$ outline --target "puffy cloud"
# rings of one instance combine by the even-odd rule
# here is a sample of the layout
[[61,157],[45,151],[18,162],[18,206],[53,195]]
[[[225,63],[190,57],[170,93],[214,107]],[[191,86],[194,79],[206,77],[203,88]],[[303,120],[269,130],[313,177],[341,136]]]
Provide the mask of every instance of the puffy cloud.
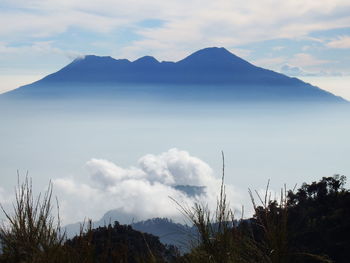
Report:
[[87,162],[87,167],[90,171],[91,179],[95,181],[102,189],[106,189],[114,186],[120,182],[124,180],[139,179],[146,177],[142,170],[136,169],[137,168],[125,169],[119,167],[113,163],[106,160],[97,159],[93,159]]
[[135,179],[136,180],[146,180],[151,183],[157,182],[166,185],[193,185],[198,186],[209,185],[213,178],[212,176],[213,172],[207,164],[196,157],[190,156],[188,152],[179,150],[174,148],[159,155],[148,154],[140,158],[138,162],[138,167],[133,167],[126,169],[120,167],[109,161],[97,159],[93,159],[87,162],[87,167],[91,175],[91,177],[96,183],[104,188],[109,188],[116,185],[122,181]]
[[[179,221],[182,217],[177,206],[169,197],[173,198],[182,204],[192,205],[195,201],[208,204],[211,208],[215,207],[221,180],[215,176],[208,164],[186,152],[174,148],[158,155],[148,154],[138,160],[137,167],[123,168],[107,160],[92,159],[85,164],[90,178],[85,182],[78,182],[73,178],[63,178],[54,180],[55,190],[64,198],[60,200],[60,206],[62,217],[65,223],[83,220],[86,216],[93,219],[98,219],[106,212],[113,209],[118,212],[119,220],[125,223],[130,223],[132,219],[141,220],[156,217],[169,217]],[[186,193],[179,185],[204,186],[206,191],[194,196]],[[239,202],[239,198],[232,186],[227,186],[227,193],[230,199]]]
[[159,181],[162,183],[174,185],[185,185],[206,186],[211,183],[213,171],[211,169],[206,163],[195,157],[189,155],[189,153],[185,151],[180,151],[176,149],[170,149],[170,150],[157,156],[157,155],[148,154],[141,158],[138,163],[141,168],[149,177],[150,181]]

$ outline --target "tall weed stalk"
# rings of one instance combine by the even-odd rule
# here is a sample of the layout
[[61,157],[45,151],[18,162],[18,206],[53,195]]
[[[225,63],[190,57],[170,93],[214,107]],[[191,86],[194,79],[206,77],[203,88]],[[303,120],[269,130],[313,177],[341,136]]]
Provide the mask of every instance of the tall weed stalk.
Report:
[[[24,182],[20,183],[18,178],[18,184],[15,193],[15,201],[13,205],[13,213],[9,213],[1,206],[2,210],[8,222],[0,226],[0,237],[2,249],[2,253],[1,258],[2,262],[14,263],[23,262],[54,262],[53,259],[58,258],[62,252],[61,247],[65,239],[65,235],[61,232],[59,214],[56,219],[52,214],[53,205],[52,204],[52,183],[50,182],[48,187],[44,194],[34,198],[32,188],[32,181],[26,176]],[[57,203],[57,211],[59,210]]]
[[226,194],[224,181],[225,173],[225,163],[224,154],[222,153],[223,166],[220,190],[220,194],[218,198],[215,213],[212,214],[207,205],[196,203],[191,207],[185,206],[174,200],[179,207],[180,211],[185,215],[196,228],[198,235],[197,243],[188,254],[183,257],[183,262],[199,262],[222,263],[249,263],[260,262],[258,263],[270,262],[269,259],[263,252],[255,241],[250,231],[245,228],[238,226],[244,219],[235,220],[233,213],[228,204]]

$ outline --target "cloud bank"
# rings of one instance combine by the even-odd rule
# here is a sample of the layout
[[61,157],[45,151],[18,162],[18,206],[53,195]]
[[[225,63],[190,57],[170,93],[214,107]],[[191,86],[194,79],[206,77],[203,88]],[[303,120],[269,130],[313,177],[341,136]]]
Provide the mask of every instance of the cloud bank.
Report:
[[[65,200],[60,200],[60,209],[64,223],[80,221],[87,217],[97,220],[101,218],[105,212],[112,209],[118,211],[119,220],[124,223],[129,223],[133,220],[142,220],[155,217],[167,217],[181,221],[182,217],[177,206],[169,197],[173,198],[182,204],[190,206],[195,202],[206,203],[212,208],[216,206],[217,195],[220,188],[221,179],[216,177],[208,164],[184,151],[174,148],[158,155],[148,154],[139,159],[136,166],[128,168],[123,168],[110,161],[98,159],[92,159],[85,164],[89,175],[86,182],[79,182],[73,178],[64,178],[54,180],[55,189],[59,196],[64,196]],[[190,195],[184,191],[180,190],[179,185],[204,186],[204,192],[196,195]],[[230,200],[239,201],[239,197],[232,186],[227,186],[227,193]]]

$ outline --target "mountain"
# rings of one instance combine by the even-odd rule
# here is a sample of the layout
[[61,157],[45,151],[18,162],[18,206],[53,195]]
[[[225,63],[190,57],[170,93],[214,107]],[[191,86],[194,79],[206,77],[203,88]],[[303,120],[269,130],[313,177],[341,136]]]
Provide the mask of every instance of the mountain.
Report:
[[126,59],[115,59],[111,57],[102,57],[90,55],[77,59],[57,72],[49,75],[38,81],[2,95],[9,97],[65,97],[104,96],[120,98],[129,97],[133,98],[149,96],[153,98],[171,98],[190,100],[256,100],[309,101],[344,102],[343,99],[300,80],[296,78],[292,78],[276,72],[255,66],[233,54],[224,48],[213,47],[200,50],[177,62],[161,62],[150,56],[144,56],[132,62]]
[[[146,220],[129,223],[133,229],[159,237],[159,240],[164,244],[177,246],[181,251],[185,251],[189,248],[191,241],[196,238],[196,232],[194,227],[181,224],[173,222],[171,219],[163,218],[154,218]],[[101,219],[92,223],[93,228],[103,227],[113,223],[119,219],[123,219],[117,211],[111,210],[106,213]],[[75,224],[71,224],[64,227],[68,238],[72,238],[79,233],[82,223],[77,223]],[[122,224],[128,224],[125,220]]]
[[143,262],[174,262],[179,254],[178,249],[173,246],[166,246],[159,241],[159,238],[151,234],[141,232],[134,229],[129,225],[122,225],[115,221],[112,227],[112,224],[94,229],[90,229],[85,233],[79,235],[67,240],[65,244],[69,252],[67,257],[71,259],[76,258],[80,260],[73,262],[128,262],[132,263]]
[[197,239],[197,234],[196,230],[194,226],[189,226],[173,222],[172,220],[165,218],[154,218],[143,221],[140,221],[132,224],[133,229],[159,237],[160,241],[164,244],[173,245],[177,247],[182,251],[187,251],[191,246],[191,241],[192,243]]

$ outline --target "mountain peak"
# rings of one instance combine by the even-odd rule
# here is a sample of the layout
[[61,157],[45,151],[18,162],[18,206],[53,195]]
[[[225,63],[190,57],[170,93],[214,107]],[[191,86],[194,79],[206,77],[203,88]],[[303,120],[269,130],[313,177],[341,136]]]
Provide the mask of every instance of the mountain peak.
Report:
[[194,54],[201,55],[206,54],[206,55],[210,54],[215,55],[213,54],[220,55],[231,55],[233,54],[226,49],[227,48],[221,47],[207,47],[209,48],[204,48],[197,51],[192,54],[193,56]]
[[89,61],[98,60],[116,60],[114,59],[110,56],[101,56],[91,55],[87,55],[81,58],[77,58],[76,60],[91,60]]
[[86,56],[79,57],[74,60],[70,65],[73,66],[84,64],[88,64],[92,65],[98,63],[96,64],[105,63],[114,63],[116,60],[110,56],[104,56],[88,55],[84,55]]
[[194,65],[194,64],[198,65],[207,66],[222,66],[235,65],[240,67],[250,65],[251,67],[251,64],[235,55],[226,49],[222,47],[208,47],[210,48],[205,48],[197,51],[177,63],[183,64]]
[[144,56],[134,61],[133,63],[142,64],[158,64],[159,62],[158,60],[151,56]]

